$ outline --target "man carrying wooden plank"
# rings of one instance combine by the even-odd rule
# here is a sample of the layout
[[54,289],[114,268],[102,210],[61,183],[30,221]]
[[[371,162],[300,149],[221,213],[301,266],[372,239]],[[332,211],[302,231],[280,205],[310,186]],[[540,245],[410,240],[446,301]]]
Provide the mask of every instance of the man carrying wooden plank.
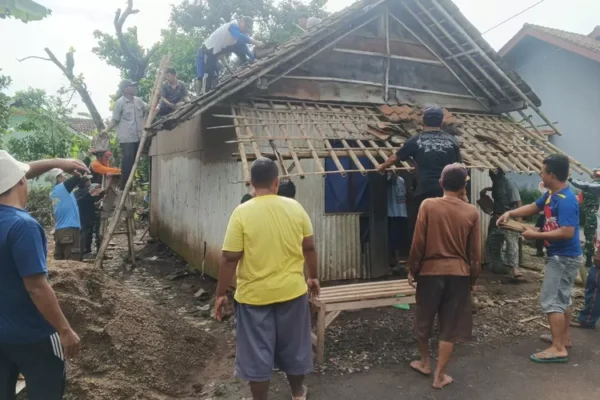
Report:
[[569,159],[562,155],[549,155],[543,161],[543,167],[540,175],[547,192],[536,202],[505,213],[498,221],[499,226],[513,218],[520,218],[537,215],[543,209],[546,218],[542,233],[532,227],[521,234],[525,240],[544,240],[547,248],[547,259],[540,298],[541,308],[548,317],[552,335],[550,339],[542,334],[541,340],[552,340],[552,346],[544,351],[530,356],[531,360],[538,363],[565,363],[569,360],[567,348],[572,345],[569,329],[571,317],[572,289],[583,261],[579,235],[579,205],[576,197],[569,187],[567,180],[569,176]]
[[419,344],[421,359],[413,362],[409,365],[417,371],[428,376],[432,373],[429,352],[429,343],[435,318],[437,313],[440,335],[438,363],[434,374],[433,387],[439,390],[453,382],[452,378],[444,373],[456,341],[469,341],[472,336],[472,308],[471,293],[474,289],[480,272],[480,219],[478,209],[464,201],[468,176],[467,168],[461,164],[450,164],[443,169],[440,182],[443,189],[443,198],[426,199],[420,207],[414,236],[408,263],[410,271],[408,280],[412,286],[416,281],[416,295],[415,330]]
[[[293,199],[277,195],[279,183],[277,164],[266,158],[259,158],[253,164],[251,170],[251,182],[255,190],[255,198],[236,207],[230,219],[225,237],[214,311],[216,320],[222,320],[228,300],[226,294],[237,268],[237,283],[235,297],[236,338],[237,342],[235,372],[236,376],[249,382],[254,400],[267,400],[270,378],[275,365],[288,376],[293,400],[306,400],[307,387],[303,385],[305,375],[313,371],[313,361],[308,288],[311,295],[317,296],[320,288],[317,270],[317,259],[311,221],[302,206]],[[304,263],[307,267],[308,279],[304,276]]]
[[50,160],[34,162],[30,164],[19,163],[5,151],[0,152],[0,238],[0,399],[14,399],[18,376],[21,372],[26,380],[29,400],[62,400],[65,386],[65,363],[79,351],[80,339],[70,326],[61,309],[55,294],[48,281],[46,260],[47,254],[47,243],[43,227],[24,209],[28,199],[28,179],[38,176],[53,168],[60,168],[70,171],[87,169],[82,163],[70,160]]
[[383,171],[392,166],[398,161],[406,161],[411,158],[417,163],[417,188],[415,196],[418,206],[427,198],[442,197],[443,193],[439,185],[439,181],[443,168],[450,164],[462,161],[459,142],[450,134],[442,131],[442,126],[444,117],[443,110],[439,107],[433,106],[423,109],[423,123],[424,127],[422,132],[406,141],[400,150],[383,163],[379,165],[378,170]]

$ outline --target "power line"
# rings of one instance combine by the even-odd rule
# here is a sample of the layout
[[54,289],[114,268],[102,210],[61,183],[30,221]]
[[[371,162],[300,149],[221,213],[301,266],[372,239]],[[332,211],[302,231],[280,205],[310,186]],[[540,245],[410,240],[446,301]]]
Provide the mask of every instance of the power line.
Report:
[[544,2],[546,0],[541,0],[536,3],[532,5],[518,13],[505,20],[485,31],[481,34],[483,35],[504,24],[526,12]]

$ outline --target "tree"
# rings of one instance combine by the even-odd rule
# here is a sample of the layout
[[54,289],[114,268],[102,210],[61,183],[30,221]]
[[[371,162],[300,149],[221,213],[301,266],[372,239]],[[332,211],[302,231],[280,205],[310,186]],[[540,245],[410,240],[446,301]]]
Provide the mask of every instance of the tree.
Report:
[[3,146],[3,136],[7,133],[9,125],[10,111],[10,98],[4,91],[10,86],[11,82],[11,77],[4,75],[0,75],[0,148],[4,147]]
[[76,157],[81,149],[86,149],[89,145],[89,139],[74,133],[69,126],[68,117],[73,112],[73,106],[70,105],[69,90],[63,89],[55,96],[49,96],[43,89],[31,89],[17,92],[12,99],[12,110],[18,115],[24,117],[23,122],[16,126],[15,130],[29,133],[23,138],[11,138],[8,142],[8,151],[16,158],[22,161],[31,161],[39,159],[61,157]]

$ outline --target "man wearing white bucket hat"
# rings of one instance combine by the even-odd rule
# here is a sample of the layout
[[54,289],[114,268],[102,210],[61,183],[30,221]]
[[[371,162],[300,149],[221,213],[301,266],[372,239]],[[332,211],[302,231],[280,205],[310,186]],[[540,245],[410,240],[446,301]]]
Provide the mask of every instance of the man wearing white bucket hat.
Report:
[[28,197],[27,178],[38,176],[52,168],[61,166],[70,170],[85,169],[80,163],[70,160],[52,160],[35,162],[28,165],[17,161],[5,151],[0,150],[0,398],[13,398],[19,373],[26,378],[29,400],[62,400],[65,383],[65,360],[74,356],[79,351],[80,339],[70,326],[59,306],[55,293],[48,282],[46,261],[47,251],[45,234],[40,224],[24,210]]

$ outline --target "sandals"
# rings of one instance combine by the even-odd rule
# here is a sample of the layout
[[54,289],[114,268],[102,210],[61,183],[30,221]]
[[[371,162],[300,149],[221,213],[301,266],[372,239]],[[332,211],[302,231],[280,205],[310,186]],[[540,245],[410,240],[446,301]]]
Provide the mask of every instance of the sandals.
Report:
[[304,393],[303,396],[299,397],[294,397],[292,393],[292,397],[291,395],[292,400],[306,400],[307,398],[308,393],[308,389],[306,385],[303,385],[303,389]]
[[568,357],[564,357],[556,356],[546,352],[542,352],[531,355],[530,358],[533,362],[540,363],[567,363],[568,361]]

